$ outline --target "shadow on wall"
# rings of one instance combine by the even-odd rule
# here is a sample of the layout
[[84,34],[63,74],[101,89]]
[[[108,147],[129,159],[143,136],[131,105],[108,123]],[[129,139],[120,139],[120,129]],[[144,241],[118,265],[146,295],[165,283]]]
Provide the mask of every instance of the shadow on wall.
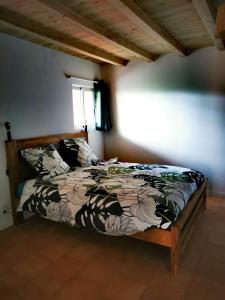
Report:
[[124,90],[117,94],[116,101],[114,108],[116,112],[117,126],[114,131],[107,139],[106,155],[112,156],[112,149],[114,149],[114,156],[119,155],[119,159],[126,161],[157,163],[165,163],[174,164],[199,170],[206,174],[210,179],[211,189],[221,193],[225,192],[224,180],[225,176],[225,165],[224,161],[225,145],[224,135],[225,129],[225,97],[220,95],[199,93],[183,92],[164,92],[160,91],[148,92],[129,92]]
[[[111,136],[110,134],[107,139],[105,160],[106,159],[110,159],[114,157],[118,157],[119,161],[129,162],[146,163],[170,164],[172,163],[172,162],[166,158],[155,153],[150,150],[140,146],[128,139],[118,133],[118,132],[114,131],[114,133],[111,132]],[[116,135],[116,143],[114,143],[114,139]]]
[[113,87],[112,93],[118,94],[122,91],[128,90],[131,93],[143,92],[144,91],[155,92],[159,91],[164,92],[183,92],[204,93],[206,94],[211,92],[224,94],[225,90],[224,82],[225,68],[225,52],[218,52],[215,48],[211,48],[198,50],[191,55],[184,58],[178,57],[172,54],[166,55],[159,57],[157,61],[151,64],[147,64],[144,62],[130,62],[127,67],[118,69],[114,68],[103,69],[103,76],[111,83],[111,87]]
[[[169,159],[165,156],[160,156],[159,154],[138,145],[125,138],[118,133],[114,132],[111,136],[107,138],[107,146],[105,159],[109,159],[117,157],[119,161],[127,162],[144,163],[154,164],[177,165],[181,167],[194,169],[200,171],[206,175],[209,179],[209,190],[214,190],[214,185],[212,180],[213,176],[213,171],[207,163],[198,163],[198,166],[194,165],[190,163],[186,163],[185,161],[179,161],[174,157],[173,159]],[[115,134],[117,139],[116,145],[114,142]],[[148,138],[146,135],[146,139]]]

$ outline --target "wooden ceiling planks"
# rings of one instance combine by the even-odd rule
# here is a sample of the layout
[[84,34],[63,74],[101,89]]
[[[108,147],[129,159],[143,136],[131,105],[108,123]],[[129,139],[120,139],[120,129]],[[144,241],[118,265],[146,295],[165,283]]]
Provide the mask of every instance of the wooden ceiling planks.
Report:
[[216,32],[216,15],[217,15],[215,6],[214,5],[211,0],[192,0],[195,7],[202,21],[212,40],[214,45],[216,46],[218,50],[225,50],[224,45],[222,40],[217,38],[215,34]]
[[146,50],[142,49],[133,43],[126,39],[121,37],[113,32],[106,29],[100,25],[94,22],[90,21],[90,19],[84,17],[78,12],[74,8],[73,10],[69,7],[63,3],[52,0],[37,0],[53,10],[61,14],[65,17],[69,19],[76,26],[81,26],[85,30],[95,36],[97,36],[105,40],[110,43],[118,45],[126,49],[143,58],[148,61],[154,61],[154,56]]
[[223,39],[225,39],[225,3],[221,5],[220,5],[218,9],[217,21],[216,26],[216,32],[217,36]]
[[[213,36],[212,27],[208,30],[203,17],[196,8],[196,2],[204,2],[208,4],[211,0],[140,0],[136,1],[130,0],[28,0],[0,0],[0,31],[28,40],[35,43],[100,63],[108,63],[118,65],[125,65],[128,60],[154,60],[154,56],[162,55],[171,51],[183,56],[187,51],[198,48],[207,47],[217,43],[223,43]],[[215,30],[215,19],[213,25]]]
[[[103,46],[103,42],[98,39],[95,41],[95,45],[89,43],[85,41],[93,37],[85,31],[82,31],[79,27],[74,28],[74,26],[66,21],[60,14],[55,13],[53,14],[47,10],[41,5],[37,6],[33,5],[37,2],[31,0],[24,5],[18,6],[13,10],[8,8],[14,7],[14,5],[17,1],[13,0],[9,0],[5,6],[0,6],[0,18],[6,21],[11,22],[18,22],[14,25],[24,25],[24,28],[34,30],[35,33],[39,33],[44,32],[50,36],[51,36],[53,32],[61,38],[66,43],[70,44],[72,38],[78,44],[82,45],[81,52],[85,51],[85,45],[87,46],[86,57],[88,57],[88,51],[93,50],[97,50],[92,53],[90,53],[90,57],[96,57],[96,54],[100,54],[97,60],[101,61],[106,62],[106,60],[101,58],[101,52],[105,53],[108,61],[111,52],[112,56],[117,56],[111,49],[106,43],[104,48]],[[121,61],[123,60],[119,56],[116,60]],[[122,53],[125,58],[127,53]],[[99,44],[99,47],[94,46]],[[32,25],[32,28],[29,27]],[[121,64],[124,65],[124,62]]]
[[106,0],[109,2],[119,10],[121,11],[129,18],[139,27],[145,32],[152,37],[159,43],[169,50],[180,55],[185,56],[185,50],[183,46],[176,40],[161,26],[148,14],[147,14],[143,8],[138,5],[135,1],[131,0]]
[[186,49],[193,49],[211,46],[213,45],[211,40],[196,10],[191,1],[187,0],[174,0],[170,1],[160,0],[150,0],[152,1],[139,0],[140,5],[145,9],[148,14],[151,13],[152,17],[158,20],[158,22],[170,32],[175,38],[179,40]]
[[[114,7],[109,5],[106,0],[102,1],[94,1],[86,0],[78,2],[73,0],[61,0],[63,3],[71,8],[71,10],[75,10],[86,19],[90,19],[93,22],[105,28],[108,32],[112,32],[124,39],[127,39],[138,45],[142,48],[142,44],[145,44],[147,40],[149,48],[144,47],[144,49],[150,52],[152,48],[157,51],[161,51],[163,49],[160,45],[156,45],[154,39],[150,38],[139,29],[125,16],[120,12],[116,11]],[[140,59],[140,55],[133,55],[133,52],[129,57],[129,53],[127,50],[128,57],[129,59],[131,55],[137,59]]]
[[8,25],[8,23],[0,20],[0,22],[1,32],[6,34],[11,35],[16,37],[41,46],[57,50],[73,56],[78,57],[89,60],[96,63],[101,64],[101,61],[86,55],[81,55],[83,54],[74,51],[74,49],[69,51],[68,47],[63,47],[55,44],[55,43],[48,41],[48,42],[43,40],[43,38],[39,37],[28,31],[22,31],[17,29],[16,26]]
[[126,65],[127,61],[110,53],[109,53],[78,40],[74,38],[57,31],[57,30],[44,26],[40,23],[32,20],[6,8],[2,9],[0,6],[0,31],[1,29],[1,25],[4,25],[4,27],[9,27],[9,29],[13,29],[14,33],[18,32],[18,35],[14,34],[18,37],[24,34],[29,37],[26,38],[28,41],[30,36],[31,36],[38,41],[42,40],[41,44],[46,43],[54,44],[58,47],[67,49],[72,52],[73,50],[76,56],[79,52],[82,56],[93,58],[103,62],[110,63],[116,65]]

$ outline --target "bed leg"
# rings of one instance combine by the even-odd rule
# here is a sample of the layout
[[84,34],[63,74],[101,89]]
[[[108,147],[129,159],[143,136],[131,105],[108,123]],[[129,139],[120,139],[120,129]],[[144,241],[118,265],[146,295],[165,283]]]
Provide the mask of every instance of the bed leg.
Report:
[[171,250],[171,254],[170,269],[173,274],[176,275],[179,265],[180,256],[179,249],[177,248],[173,248],[172,246]]
[[171,271],[175,276],[176,274],[179,266],[180,258],[180,249],[178,241],[179,239],[179,228],[175,226],[172,226],[171,229],[171,240],[170,257],[170,267]]

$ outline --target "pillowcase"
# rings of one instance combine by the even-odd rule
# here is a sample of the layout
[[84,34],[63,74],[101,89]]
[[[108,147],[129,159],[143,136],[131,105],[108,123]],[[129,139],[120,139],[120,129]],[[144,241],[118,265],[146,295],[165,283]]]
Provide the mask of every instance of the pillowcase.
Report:
[[77,159],[79,150],[79,145],[78,145],[75,143],[73,138],[69,138],[67,139],[61,140],[59,143],[59,152],[65,162],[72,168],[76,167],[77,166],[81,166]]
[[63,160],[53,145],[47,145],[49,146],[44,146],[40,147],[32,148],[21,150],[21,154],[23,158],[25,158],[38,174],[38,177],[45,180],[61,174],[69,172],[70,168]]
[[97,164],[99,160],[91,148],[87,143],[85,139],[86,138],[70,138],[62,140],[60,144],[65,148],[67,148],[67,153],[70,153],[67,158],[63,158],[69,163],[70,167],[74,167],[78,165],[79,164],[83,167],[84,167]]

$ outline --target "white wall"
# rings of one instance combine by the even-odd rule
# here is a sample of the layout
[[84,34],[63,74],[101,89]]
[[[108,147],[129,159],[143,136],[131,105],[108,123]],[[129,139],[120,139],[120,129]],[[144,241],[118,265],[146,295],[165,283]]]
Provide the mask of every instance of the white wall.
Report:
[[106,159],[117,155],[122,160],[156,163],[167,163],[185,166],[200,170],[210,178],[210,190],[216,193],[225,193],[225,69],[225,52],[219,52],[214,47],[199,50],[184,58],[172,54],[163,56],[154,63],[138,62],[133,62],[122,68],[103,67],[103,78],[110,83],[112,90],[112,96],[114,128],[109,134],[105,135],[105,153]]
[[[10,207],[10,201],[8,179],[5,174],[6,164],[5,147],[4,142],[6,138],[6,134],[3,125],[4,121],[10,121],[12,126],[12,134],[13,138],[24,138],[43,135],[54,134],[74,131],[73,109],[72,102],[72,82],[64,78],[64,71],[79,77],[89,79],[100,78],[100,68],[97,64],[77,58],[18,39],[4,34],[0,34],[0,55],[1,59],[0,68],[0,166],[0,210],[6,206]],[[95,152],[101,157],[103,156],[102,139],[102,135],[98,132],[91,132],[89,141]],[[0,214],[0,229],[12,224],[12,220],[11,215],[4,215]]]

